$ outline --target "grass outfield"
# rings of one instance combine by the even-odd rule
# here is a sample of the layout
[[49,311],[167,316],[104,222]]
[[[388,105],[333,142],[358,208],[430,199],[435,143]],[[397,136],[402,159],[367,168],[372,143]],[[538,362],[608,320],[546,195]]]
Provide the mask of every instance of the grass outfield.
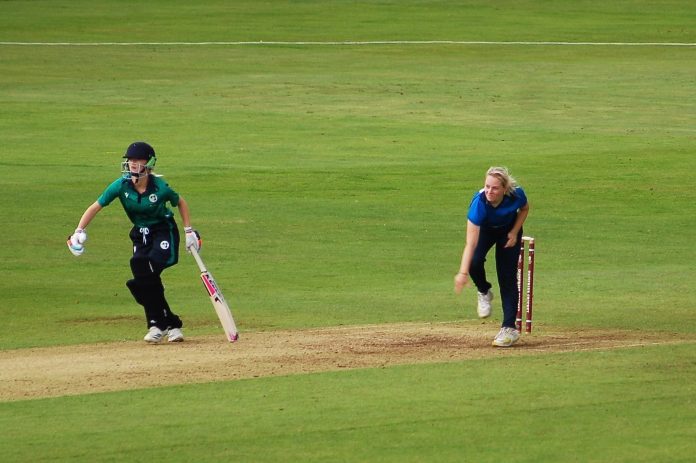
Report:
[[[198,8],[182,2],[1,2],[0,7],[0,127],[4,230],[0,287],[1,350],[141,339],[145,324],[123,283],[129,278],[128,222],[117,203],[103,211],[89,228],[87,254],[76,260],[63,245],[84,210],[118,174],[121,153],[132,140],[147,139],[158,151],[158,169],[188,201],[204,242],[204,256],[233,306],[241,332],[376,323],[459,321],[475,318],[475,295],[454,296],[451,283],[463,248],[466,205],[490,165],[506,164],[528,192],[532,208],[526,229],[537,238],[536,327],[595,328],[656,331],[692,342],[695,314],[692,175],[696,167],[693,93],[696,46],[386,45],[227,45],[52,46],[10,45],[5,42],[112,42],[457,40],[471,41],[696,42],[691,2],[463,2],[456,7],[447,2],[208,2]],[[694,453],[694,344],[682,345],[405,367],[260,379],[0,404],[8,461],[46,458],[54,451],[59,460],[110,461],[121,455],[136,461],[161,448],[174,448],[173,461],[241,456],[246,460],[430,461],[492,461],[507,447],[512,461],[678,461]],[[221,331],[187,255],[165,274],[168,296],[193,338]],[[514,410],[515,442],[501,442],[498,436]],[[527,405],[514,391],[537,393]]]
[[228,382],[0,404],[4,461],[104,461],[150,461],[154,456],[173,461],[216,461],[232,459],[263,462],[286,461],[452,461],[498,462],[504,453],[506,461],[587,461],[686,462],[692,460],[694,431],[693,382],[683,380],[696,376],[693,344],[595,353],[560,354],[522,359],[516,358],[351,371]]

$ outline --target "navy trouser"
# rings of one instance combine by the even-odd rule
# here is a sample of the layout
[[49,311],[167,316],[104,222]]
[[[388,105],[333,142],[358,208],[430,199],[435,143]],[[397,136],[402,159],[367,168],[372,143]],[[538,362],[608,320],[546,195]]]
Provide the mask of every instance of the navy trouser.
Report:
[[513,247],[505,248],[508,233],[512,227],[512,223],[509,227],[493,228],[481,227],[477,246],[475,250],[469,272],[471,279],[480,293],[487,293],[492,287],[491,283],[487,280],[485,268],[486,256],[494,244],[496,249],[496,268],[500,292],[503,315],[502,327],[515,328],[518,299],[517,280],[517,269],[522,233],[522,229],[518,234],[516,243]]
[[129,235],[133,243],[133,255],[130,261],[131,270],[134,278],[125,282],[136,301],[144,307],[148,327],[155,326],[163,330],[171,328],[179,328],[183,326],[181,319],[171,310],[164,295],[164,288],[161,278],[162,271],[178,262],[179,234],[176,224],[172,221],[152,227],[133,227]]

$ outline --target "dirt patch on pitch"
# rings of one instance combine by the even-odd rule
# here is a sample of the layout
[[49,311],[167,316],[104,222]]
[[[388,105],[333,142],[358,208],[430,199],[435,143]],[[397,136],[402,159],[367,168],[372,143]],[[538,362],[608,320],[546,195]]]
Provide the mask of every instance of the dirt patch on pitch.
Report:
[[495,357],[584,350],[606,349],[668,343],[666,334],[620,331],[592,330],[574,332],[552,331],[542,328],[530,335],[524,335],[516,346],[508,349],[492,348],[490,342],[498,329],[491,324],[463,323],[416,323],[358,326],[286,331],[243,333],[239,341],[233,344],[227,343],[222,336],[194,337],[183,343],[148,345],[140,341],[15,350],[0,352],[0,402],[191,383],[196,383],[357,368],[371,368],[407,364],[458,361],[487,357]]

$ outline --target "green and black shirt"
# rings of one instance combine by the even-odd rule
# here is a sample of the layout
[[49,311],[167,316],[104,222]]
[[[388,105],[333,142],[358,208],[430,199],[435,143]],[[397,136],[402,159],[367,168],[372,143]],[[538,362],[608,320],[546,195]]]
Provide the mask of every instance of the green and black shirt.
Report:
[[179,195],[161,178],[150,174],[146,191],[141,194],[137,192],[130,179],[119,178],[109,185],[97,200],[101,207],[107,207],[114,199],[119,198],[124,210],[135,227],[152,227],[160,224],[171,223],[173,219],[173,212],[165,205],[168,201],[173,207],[177,207],[179,202]]

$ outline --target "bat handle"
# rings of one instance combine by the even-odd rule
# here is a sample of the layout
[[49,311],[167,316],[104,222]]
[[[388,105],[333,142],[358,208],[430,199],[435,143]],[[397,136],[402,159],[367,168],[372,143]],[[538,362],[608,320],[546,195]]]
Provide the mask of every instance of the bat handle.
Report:
[[202,273],[207,272],[207,271],[206,267],[201,258],[197,250],[193,247],[189,248],[189,250],[194,258],[201,272]]

